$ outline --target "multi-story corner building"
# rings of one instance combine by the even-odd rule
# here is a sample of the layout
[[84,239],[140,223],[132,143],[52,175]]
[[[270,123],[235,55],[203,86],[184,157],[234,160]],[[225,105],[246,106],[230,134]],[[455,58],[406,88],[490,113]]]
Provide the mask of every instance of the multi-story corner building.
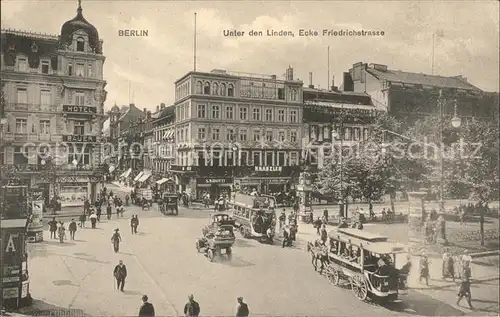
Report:
[[113,157],[113,162],[117,167],[117,172],[123,172],[130,168],[134,171],[131,175],[135,177],[143,167],[142,164],[142,157],[139,153],[143,143],[143,140],[140,134],[142,127],[139,123],[146,117],[146,113],[135,106],[135,104],[129,104],[131,105],[119,107],[115,105],[110,112],[110,138],[112,146],[106,147],[106,151],[109,151]]
[[162,178],[168,177],[170,174],[171,167],[175,157],[175,107],[171,106],[165,107],[165,104],[162,103],[158,108],[152,123],[153,125],[153,144],[154,148],[153,169],[155,174]]
[[303,148],[303,156],[312,170],[323,168],[325,160],[328,156],[337,155],[340,151],[340,146],[350,148],[352,151],[357,150],[357,144],[363,141],[368,141],[370,133],[370,126],[373,122],[376,109],[367,93],[360,93],[339,91],[332,80],[332,85],[329,90],[315,88],[312,84],[312,73],[310,73],[309,86],[303,89],[303,98],[304,102],[303,113],[304,125],[302,150]]
[[175,140],[177,148],[175,163],[171,170],[176,173],[179,189],[189,191],[198,198],[205,192],[210,192],[213,197],[230,190],[233,182],[244,189],[257,188],[262,192],[281,191],[288,187],[294,177],[298,177],[301,148],[302,104],[302,81],[294,80],[292,68],[287,68],[285,79],[278,79],[275,75],[271,76],[231,72],[222,70],[214,70],[208,73],[202,72],[189,72],[175,82]]
[[2,164],[5,168],[16,169],[18,174],[26,183],[43,189],[46,200],[56,195],[61,199],[62,205],[82,205],[85,198],[95,198],[103,174],[99,169],[101,156],[100,148],[103,112],[103,104],[106,98],[105,83],[103,76],[103,66],[105,59],[102,48],[103,42],[99,37],[97,29],[83,17],[81,5],[75,17],[63,24],[59,35],[50,35],[12,30],[1,30],[2,51],[1,56],[1,77],[4,84],[5,109],[6,123],[3,127],[3,137],[6,143],[2,148],[3,156]]
[[360,62],[353,65],[349,71],[344,73],[343,90],[369,94],[375,107],[387,110],[389,114],[402,119],[413,121],[423,116],[438,115],[440,110],[438,104],[439,95],[441,90],[443,111],[444,116],[449,117],[455,115],[455,99],[456,101],[456,114],[466,120],[473,117],[478,118],[492,118],[498,111],[498,104],[492,102],[491,96],[469,83],[465,77],[461,76],[446,77],[419,73],[414,73],[389,69],[387,65],[369,64]]

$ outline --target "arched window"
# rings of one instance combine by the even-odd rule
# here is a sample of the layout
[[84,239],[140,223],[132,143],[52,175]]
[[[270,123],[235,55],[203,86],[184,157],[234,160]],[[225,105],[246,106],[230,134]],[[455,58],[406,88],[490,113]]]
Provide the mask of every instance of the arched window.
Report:
[[220,95],[222,96],[226,96],[226,84],[224,83],[222,83],[220,87]]
[[217,83],[213,83],[212,88],[212,95],[218,95],[219,93],[218,85]]
[[82,52],[84,52],[85,42],[83,38],[79,37],[77,40],[77,51]]
[[204,86],[204,90],[203,93],[209,95],[210,93],[210,84],[209,82],[205,82]]
[[290,99],[293,101],[297,100],[297,91],[296,89],[292,89],[290,93]]
[[203,93],[202,86],[202,82],[200,81],[199,80],[196,84],[196,94],[201,94]]
[[233,97],[234,97],[234,88],[232,84],[229,84],[228,89],[228,96]]

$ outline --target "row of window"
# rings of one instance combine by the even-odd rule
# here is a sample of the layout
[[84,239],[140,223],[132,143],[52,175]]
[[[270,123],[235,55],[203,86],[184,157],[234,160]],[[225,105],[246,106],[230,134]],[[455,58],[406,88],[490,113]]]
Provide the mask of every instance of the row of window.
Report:
[[[89,146],[81,147],[69,147],[64,151],[67,155],[67,160],[66,160],[68,164],[73,164],[74,159],[81,165],[86,165],[91,164],[91,150]],[[22,165],[29,164],[29,157],[34,154],[29,155],[34,151],[29,151],[29,147],[14,147],[13,160],[13,164],[18,165]],[[44,160],[47,156],[48,149],[39,149],[37,156],[37,164],[42,166],[42,160]],[[36,151],[37,149],[33,149]]]
[[[7,125],[7,133],[15,132],[13,133],[19,134],[36,133],[44,135],[51,134],[51,123],[50,119],[40,119],[38,124],[39,129],[37,131],[37,127],[35,123],[32,124],[31,129],[28,129],[28,120],[24,118],[15,118],[15,129],[13,132],[9,123],[9,121]],[[73,120],[73,134],[78,135],[85,135],[85,129],[86,121],[80,120]]]
[[[274,121],[283,122],[298,123],[298,110],[289,110],[289,115],[287,119],[287,113],[285,109],[278,109],[276,112],[276,118],[274,109],[265,109],[263,117],[260,108],[253,108],[251,115],[251,120],[256,121],[260,121],[263,119],[270,122]],[[209,114],[207,105],[201,104],[197,106],[197,112],[198,118],[205,118],[218,119],[233,120],[235,119],[234,106],[225,106],[224,116],[222,116],[221,110],[221,106],[217,105],[211,105]],[[239,107],[238,118],[244,121],[249,120],[249,107]]]
[[[278,141],[282,142],[286,141],[286,135],[285,131],[278,131],[277,137],[273,130],[262,131],[259,129],[254,129],[252,136],[254,141],[259,141],[263,140],[271,142],[272,141]],[[246,129],[239,129],[237,136],[235,130],[231,128],[225,128],[225,136],[224,140],[229,141],[239,141],[244,142],[248,140],[247,138],[248,132]],[[207,140],[207,136],[211,138],[211,140],[217,141],[221,140],[221,128],[212,128],[210,137],[207,134],[207,129],[204,127],[198,127],[197,139],[202,140]],[[290,131],[290,142],[297,142],[297,131]],[[180,137],[183,138],[183,133],[181,133]]]
[[[265,151],[240,151],[236,154],[231,151],[221,152],[216,150],[209,154],[203,151],[199,151],[197,157],[193,157],[193,164],[199,166],[279,166],[293,166],[299,164],[299,153],[295,152],[285,153],[287,152]],[[178,165],[185,166],[190,165],[189,158],[189,153],[183,152],[180,152],[176,159]]]
[[338,140],[342,139],[348,141],[358,141],[362,140],[366,141],[369,140],[369,128],[351,127],[344,127],[341,132],[339,127],[334,128],[327,126],[309,126],[309,139],[317,139],[318,141],[331,140],[334,138]]
[[[70,76],[92,77],[94,73],[93,70],[93,62],[84,63],[86,62],[68,62],[67,75]],[[22,55],[17,58],[17,71],[22,72],[28,72],[29,68],[28,59]],[[39,72],[43,74],[53,74],[50,66],[50,60],[41,60],[39,68]]]
[[[52,102],[53,96],[51,89],[42,88],[40,91],[40,102],[41,106],[48,106],[52,105],[53,101]],[[18,104],[28,104],[29,102],[28,96],[28,92],[27,88],[17,88],[16,100]],[[78,91],[74,93],[74,104],[78,106],[85,106],[85,93],[81,91]],[[73,101],[73,100],[69,100],[70,105]]]
[[214,95],[234,97],[234,85],[232,84],[221,83],[220,85],[217,83],[209,84],[211,83],[207,81],[203,84],[202,81],[197,81],[196,86],[196,94]]

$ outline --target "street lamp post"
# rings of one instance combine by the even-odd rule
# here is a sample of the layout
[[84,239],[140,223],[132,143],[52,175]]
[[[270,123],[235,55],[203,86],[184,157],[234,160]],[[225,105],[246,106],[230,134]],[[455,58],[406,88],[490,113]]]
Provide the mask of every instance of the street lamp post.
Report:
[[[440,128],[439,133],[440,146],[439,144],[440,151],[439,160],[440,176],[439,197],[440,201],[439,204],[440,212],[444,212],[445,208],[444,207],[444,152],[443,137],[444,115],[444,107],[448,105],[444,103],[442,95],[442,90],[439,90],[439,97],[438,101],[440,121],[439,124]],[[451,118],[451,123],[454,128],[459,128],[461,125],[461,120],[457,114],[457,101],[455,98],[454,103],[454,114],[452,120]]]
[[340,203],[339,208],[344,217],[347,218],[348,215],[348,211],[343,209],[345,208],[345,203],[343,195],[343,136],[344,138],[343,131],[343,114],[344,116],[343,109],[344,111],[343,104],[341,106],[340,124],[338,130],[339,130],[337,133],[337,129],[333,129],[332,134],[332,139],[334,140],[338,137],[340,140],[339,162],[340,170]]

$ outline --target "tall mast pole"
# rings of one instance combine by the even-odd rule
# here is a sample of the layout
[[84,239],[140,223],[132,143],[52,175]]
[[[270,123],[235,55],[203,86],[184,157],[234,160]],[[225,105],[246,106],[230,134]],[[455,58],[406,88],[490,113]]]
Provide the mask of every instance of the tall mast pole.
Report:
[[330,78],[330,61],[329,57],[330,57],[329,51],[329,47],[328,45],[327,52],[327,87],[326,85],[327,89],[328,90]]
[[196,57],[197,43],[197,27],[196,23],[197,13],[194,13],[194,58],[194,71],[196,71],[197,63]]

